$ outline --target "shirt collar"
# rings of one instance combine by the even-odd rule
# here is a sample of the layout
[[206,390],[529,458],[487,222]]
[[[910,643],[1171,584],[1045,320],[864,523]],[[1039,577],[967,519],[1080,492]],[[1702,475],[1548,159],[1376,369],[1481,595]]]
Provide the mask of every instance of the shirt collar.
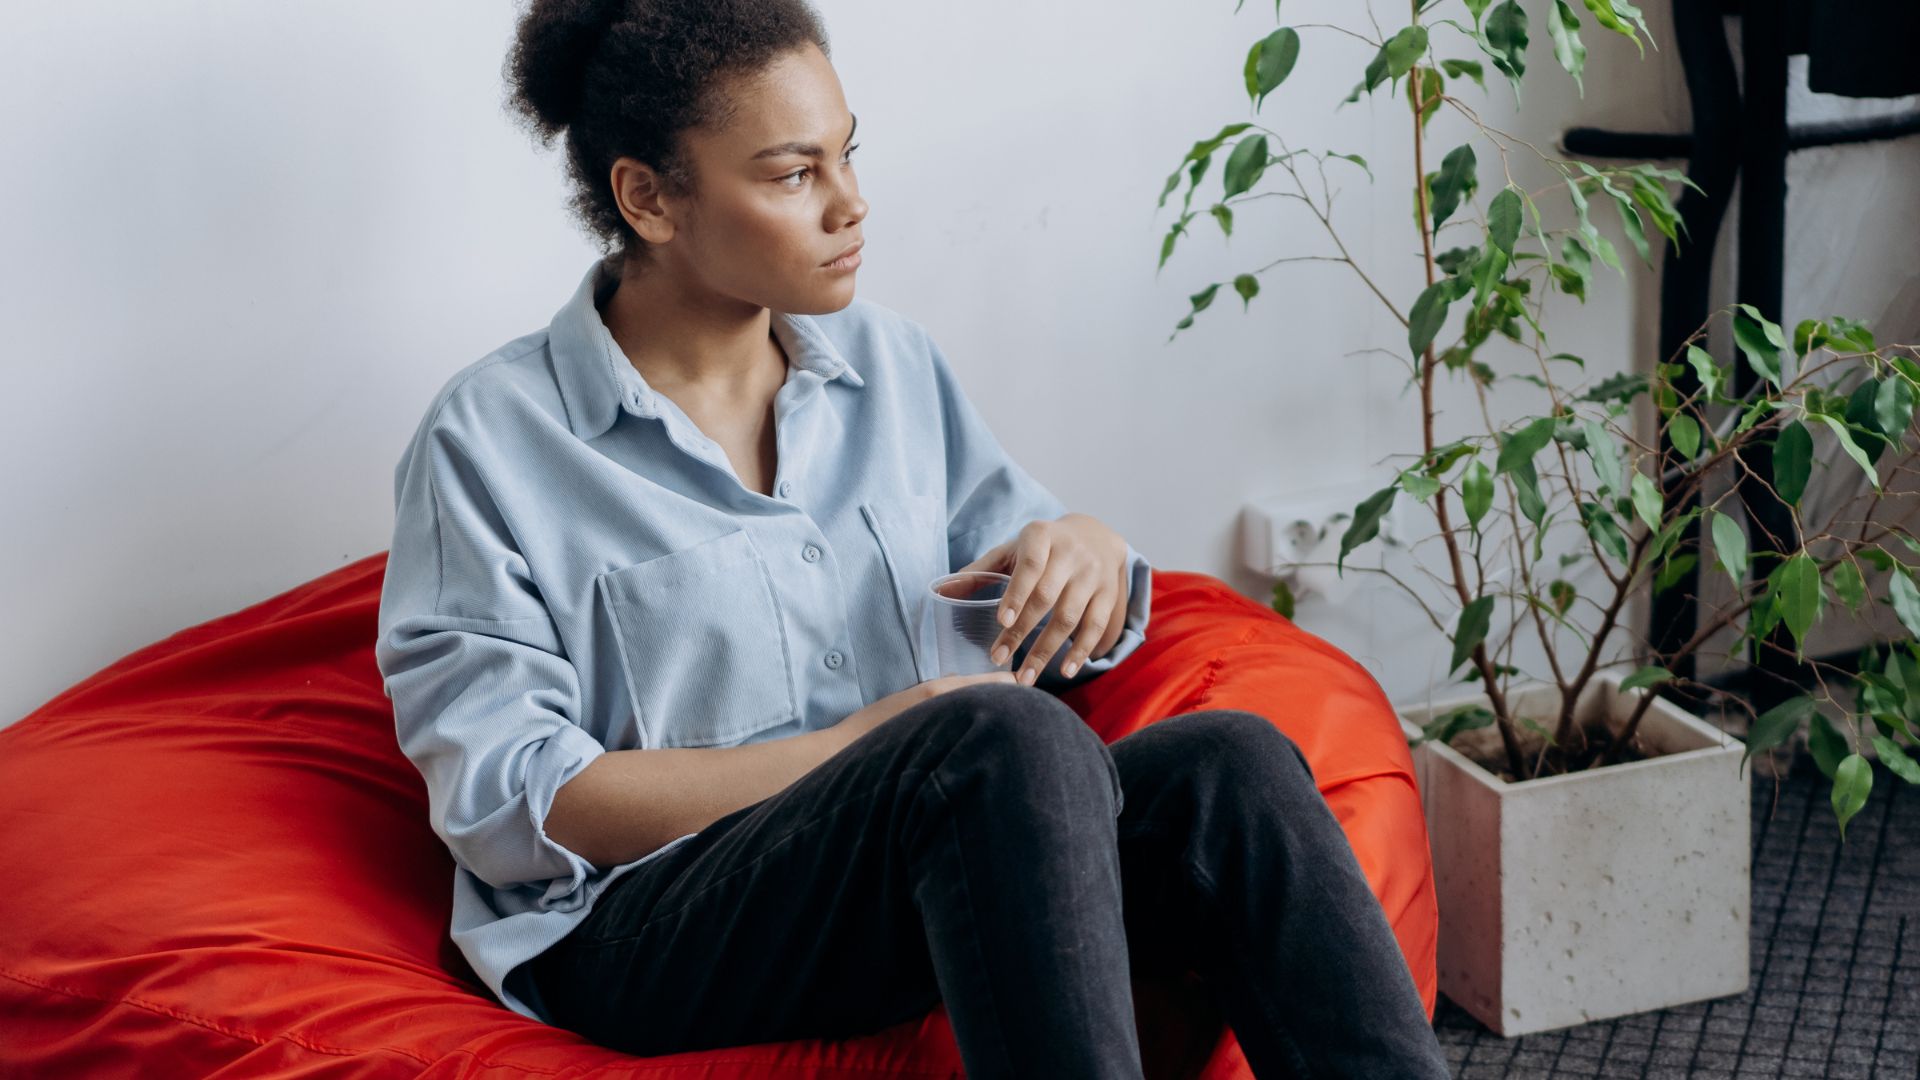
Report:
[[[612,426],[622,408],[640,417],[657,417],[661,411],[658,396],[620,348],[601,317],[595,300],[610,294],[618,282],[605,260],[597,260],[584,276],[571,299],[556,313],[549,327],[549,344],[558,383],[573,434],[584,440],[595,438]],[[827,380],[838,378],[857,388],[865,382],[811,316],[770,311],[770,327],[793,365]]]

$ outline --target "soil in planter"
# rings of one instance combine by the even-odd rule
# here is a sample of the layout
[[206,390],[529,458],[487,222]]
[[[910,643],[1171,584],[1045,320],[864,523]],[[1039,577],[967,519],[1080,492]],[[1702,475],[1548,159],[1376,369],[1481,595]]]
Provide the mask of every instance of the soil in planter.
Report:
[[[1606,725],[1604,716],[1576,723],[1579,729],[1558,747],[1548,747],[1535,776],[1522,778],[1513,774],[1496,726],[1490,725],[1456,737],[1450,745],[1468,759],[1508,783],[1580,771],[1593,766],[1616,739],[1616,733]],[[1632,741],[1621,749],[1609,765],[1622,764],[1662,756],[1661,752],[1645,743],[1637,730]],[[1543,738],[1523,725],[1517,725],[1516,736],[1525,765],[1531,769],[1545,742]],[[1536,718],[1535,722],[1551,730],[1558,718]],[[1579,733],[1585,733],[1584,746]]]

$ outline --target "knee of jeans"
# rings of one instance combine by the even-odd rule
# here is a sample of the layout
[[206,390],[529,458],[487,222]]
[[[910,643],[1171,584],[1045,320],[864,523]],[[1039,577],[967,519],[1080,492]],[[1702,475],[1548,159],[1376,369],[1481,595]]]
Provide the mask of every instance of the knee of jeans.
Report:
[[[1005,749],[1010,759],[1032,770],[1050,784],[1072,782],[1074,778],[1104,776],[1118,807],[1122,794],[1118,770],[1104,741],[1072,708],[1047,691],[1018,684],[980,682],[947,693],[950,707],[939,711],[947,722],[959,722],[981,737],[981,745]],[[1075,765],[1092,765],[1092,769],[1076,769]]]
[[1208,734],[1204,742],[1212,753],[1211,763],[1217,768],[1231,772],[1237,770],[1257,770],[1262,780],[1270,783],[1277,777],[1280,782],[1307,791],[1318,791],[1310,763],[1296,741],[1265,717],[1246,710],[1222,709],[1193,715],[1187,719]]

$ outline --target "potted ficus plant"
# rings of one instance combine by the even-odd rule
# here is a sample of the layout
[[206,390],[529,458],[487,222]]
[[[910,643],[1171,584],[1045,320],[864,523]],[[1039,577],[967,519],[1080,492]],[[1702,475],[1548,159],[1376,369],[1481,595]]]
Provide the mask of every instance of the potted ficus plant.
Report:
[[[1161,190],[1160,206],[1186,181],[1181,213],[1160,245],[1162,267],[1198,213],[1192,203],[1213,158],[1224,154],[1219,199],[1204,209],[1230,237],[1234,210],[1267,177],[1281,177],[1324,227],[1338,254],[1280,258],[1193,293],[1175,336],[1230,286],[1248,309],[1273,266],[1306,258],[1346,264],[1405,329],[1409,379],[1419,387],[1421,443],[1387,484],[1354,508],[1334,566],[1377,536],[1381,519],[1402,495],[1426,505],[1437,527],[1406,553],[1438,545],[1438,602],[1380,566],[1427,614],[1472,688],[1401,712],[1425,800],[1441,914],[1440,989],[1498,1032],[1513,1035],[1742,992],[1748,984],[1749,758],[1784,744],[1806,724],[1813,756],[1828,776],[1841,834],[1873,786],[1872,760],[1906,783],[1920,782],[1920,645],[1903,638],[1809,692],[1735,719],[1743,740],[1679,707],[1665,695],[1690,683],[1670,669],[1732,627],[1742,648],[1801,648],[1820,619],[1865,611],[1877,599],[1864,566],[1884,575],[1886,599],[1909,632],[1920,636],[1920,591],[1894,545],[1920,552],[1920,541],[1898,524],[1799,520],[1820,440],[1836,467],[1864,469],[1878,505],[1883,480],[1912,458],[1911,427],[1920,378],[1912,346],[1877,347],[1868,328],[1850,318],[1805,319],[1790,337],[1751,305],[1729,304],[1650,370],[1587,378],[1585,360],[1548,345],[1545,303],[1555,290],[1584,303],[1597,261],[1624,275],[1618,252],[1589,216],[1596,196],[1610,203],[1636,253],[1651,266],[1646,223],[1672,241],[1684,227],[1666,186],[1686,177],[1648,164],[1601,167],[1551,156],[1488,124],[1459,96],[1468,81],[1486,90],[1482,57],[1519,92],[1535,27],[1515,1],[1461,0],[1466,19],[1437,16],[1444,0],[1423,0],[1402,28],[1283,25],[1256,41],[1238,69],[1255,115],[1293,70],[1305,28],[1365,39],[1373,53],[1346,104],[1403,82],[1414,176],[1409,184],[1426,281],[1403,310],[1351,255],[1336,231],[1327,169],[1373,170],[1360,154],[1288,148],[1284,135],[1255,121],[1232,122],[1192,147]],[[1629,599],[1667,588],[1694,566],[1731,578],[1732,600],[1702,613],[1698,634],[1656,663],[1623,614]],[[1738,481],[1767,459],[1765,486],[1793,512],[1799,539],[1786,551],[1749,550]],[[1544,28],[1560,67],[1579,83],[1586,55],[1581,14],[1566,0],[1553,0]],[[1485,423],[1443,440],[1434,392],[1439,381],[1468,383]],[[1647,30],[1638,10],[1622,0],[1583,0],[1585,18],[1636,43]],[[1540,415],[1496,415],[1489,391],[1509,378],[1536,385],[1550,402]],[[1426,170],[1428,127],[1443,111],[1465,119],[1470,135]],[[1703,348],[1714,319],[1724,319],[1753,385],[1738,393],[1734,367]],[[1554,182],[1532,192],[1514,180],[1516,145],[1532,150]],[[1573,224],[1548,228],[1536,196],[1564,191]],[[1539,639],[1545,673],[1527,673],[1512,662],[1521,635]],[[1503,168],[1482,193],[1475,142],[1492,143]]]

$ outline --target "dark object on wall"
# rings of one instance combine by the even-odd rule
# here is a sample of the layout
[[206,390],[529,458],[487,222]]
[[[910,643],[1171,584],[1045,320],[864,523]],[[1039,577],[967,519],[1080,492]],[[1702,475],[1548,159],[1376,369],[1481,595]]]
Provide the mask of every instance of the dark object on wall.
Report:
[[1920,64],[1913,63],[1912,54],[1920,42],[1920,3],[1915,0],[1804,0],[1788,11],[1787,49],[1790,54],[1804,52],[1808,57],[1807,82],[1811,91],[1860,98],[1888,98],[1920,94]]
[[[1661,278],[1659,358],[1670,358],[1707,317],[1715,242],[1738,179],[1742,194],[1737,237],[1736,299],[1751,304],[1771,321],[1781,322],[1785,239],[1786,156],[1791,150],[1900,137],[1920,132],[1920,113],[1789,127],[1786,116],[1787,58],[1808,48],[1819,25],[1820,64],[1829,86],[1901,85],[1920,76],[1876,59],[1912,48],[1915,0],[1672,0],[1673,26],[1692,106],[1692,133],[1622,133],[1586,128],[1570,129],[1560,141],[1568,153],[1593,157],[1688,158],[1688,178],[1703,191],[1683,188],[1676,208],[1687,224],[1685,252],[1668,243]],[[1814,663],[1800,663],[1783,620],[1757,650],[1753,663],[1730,676],[1698,680],[1725,688],[1736,685],[1752,708],[1763,710],[1793,694],[1810,679]],[[1646,636],[1657,659],[1680,677],[1695,677],[1695,657],[1669,658],[1699,633],[1700,566],[1696,564],[1653,599]],[[1748,467],[1739,486],[1753,553],[1797,550],[1801,540],[1790,510],[1772,495],[1770,445],[1742,455]],[[1728,13],[1740,16],[1741,72],[1736,74],[1723,20]],[[1757,377],[1746,365],[1735,364],[1732,392],[1737,398],[1752,390]],[[1660,692],[1697,711],[1707,702],[1670,682]],[[1683,513],[1700,503],[1697,491],[1689,498],[1668,497],[1667,513]],[[1661,444],[1662,472],[1682,462],[1664,436]],[[1701,532],[1696,518],[1677,542],[1699,548]],[[1699,389],[1690,369],[1674,381],[1683,396]],[[1750,570],[1756,580],[1764,578],[1767,560],[1755,557]]]

